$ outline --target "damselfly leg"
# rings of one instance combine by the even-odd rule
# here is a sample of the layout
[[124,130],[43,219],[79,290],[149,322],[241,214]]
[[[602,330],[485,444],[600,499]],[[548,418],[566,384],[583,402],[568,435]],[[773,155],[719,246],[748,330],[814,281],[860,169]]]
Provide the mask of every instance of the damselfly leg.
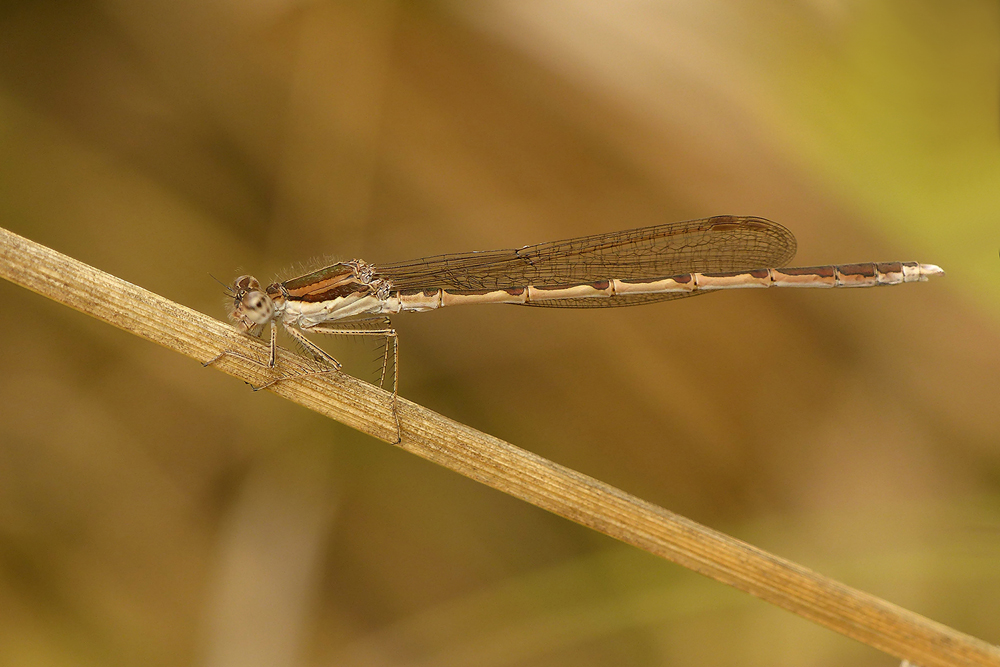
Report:
[[[384,389],[386,377],[391,371],[392,377],[392,413],[396,428],[396,445],[401,441],[401,428],[398,412],[398,337],[387,316],[343,321],[335,325],[323,322],[303,330],[282,320],[282,326],[286,333],[298,343],[302,349],[319,362],[331,367],[326,369],[276,377],[258,386],[250,385],[254,391],[265,389],[282,381],[315,375],[321,375],[341,371],[342,365],[338,360],[308,338],[306,332],[332,336],[365,337],[379,337],[385,341],[380,370],[378,386]],[[275,321],[270,321],[270,334],[269,356],[267,364],[231,350],[225,350],[202,365],[208,367],[227,355],[271,369],[275,369],[277,342]]]

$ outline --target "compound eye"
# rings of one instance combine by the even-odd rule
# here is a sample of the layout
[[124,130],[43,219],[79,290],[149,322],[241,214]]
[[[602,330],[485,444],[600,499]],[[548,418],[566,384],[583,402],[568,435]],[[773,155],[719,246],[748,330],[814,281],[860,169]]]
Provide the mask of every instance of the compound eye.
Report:
[[243,293],[260,289],[260,283],[252,276],[248,275],[238,276],[234,283],[233,287],[235,292],[239,293]]

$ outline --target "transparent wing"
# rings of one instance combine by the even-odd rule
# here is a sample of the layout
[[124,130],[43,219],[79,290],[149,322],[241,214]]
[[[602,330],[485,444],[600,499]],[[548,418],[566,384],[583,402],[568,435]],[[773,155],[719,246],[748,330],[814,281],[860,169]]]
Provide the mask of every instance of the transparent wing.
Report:
[[[394,290],[430,290],[440,288],[462,290],[494,290],[532,286],[545,287],[586,283],[609,279],[648,280],[696,272],[707,273],[727,272],[784,266],[793,258],[797,244],[791,232],[781,225],[761,218],[728,216],[720,216],[699,220],[672,223],[528,246],[524,248],[442,255],[379,266],[377,274],[392,281]],[[567,299],[526,304],[545,307],[602,307],[627,306],[686,297],[705,292],[690,294],[625,295],[602,299]]]

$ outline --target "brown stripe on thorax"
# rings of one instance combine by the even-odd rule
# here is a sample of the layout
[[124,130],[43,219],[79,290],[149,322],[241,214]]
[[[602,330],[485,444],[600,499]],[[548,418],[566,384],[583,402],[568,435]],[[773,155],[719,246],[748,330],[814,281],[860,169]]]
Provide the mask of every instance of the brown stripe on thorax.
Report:
[[371,286],[357,277],[355,268],[348,264],[340,263],[329,266],[310,274],[284,282],[282,285],[289,299],[307,302],[318,302],[331,300],[356,294],[365,296],[371,292]]

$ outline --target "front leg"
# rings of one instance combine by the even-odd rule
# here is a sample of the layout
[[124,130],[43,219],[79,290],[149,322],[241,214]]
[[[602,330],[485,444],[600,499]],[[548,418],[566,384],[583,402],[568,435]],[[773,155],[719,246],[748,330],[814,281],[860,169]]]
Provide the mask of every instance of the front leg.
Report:
[[[274,369],[276,364],[276,327],[273,321],[270,324],[270,342],[268,360],[266,364],[256,359],[252,358],[231,350],[224,350],[214,357],[202,364],[203,368],[214,364],[222,358],[226,356],[230,356],[258,365],[263,366],[269,369]],[[251,384],[251,388],[256,392],[273,384],[281,378],[269,381],[257,388]],[[259,338],[260,334],[255,334],[251,333],[252,336]]]
[[273,319],[270,324],[270,349],[268,367],[274,369],[276,362],[276,350],[277,346],[276,339],[276,328]]
[[303,346],[317,361],[328,363],[337,370],[341,370],[341,365],[336,359],[305,336],[300,329],[282,321],[282,324],[286,332]]
[[[207,367],[215,363],[225,356],[231,356],[260,365],[270,368],[275,368],[276,350],[276,329],[272,320],[270,324],[271,331],[270,334],[270,346],[268,362],[264,364],[257,360],[231,350],[224,350],[209,360],[202,363],[202,367]],[[261,337],[259,333],[255,334],[250,332],[247,335],[257,338]]]

